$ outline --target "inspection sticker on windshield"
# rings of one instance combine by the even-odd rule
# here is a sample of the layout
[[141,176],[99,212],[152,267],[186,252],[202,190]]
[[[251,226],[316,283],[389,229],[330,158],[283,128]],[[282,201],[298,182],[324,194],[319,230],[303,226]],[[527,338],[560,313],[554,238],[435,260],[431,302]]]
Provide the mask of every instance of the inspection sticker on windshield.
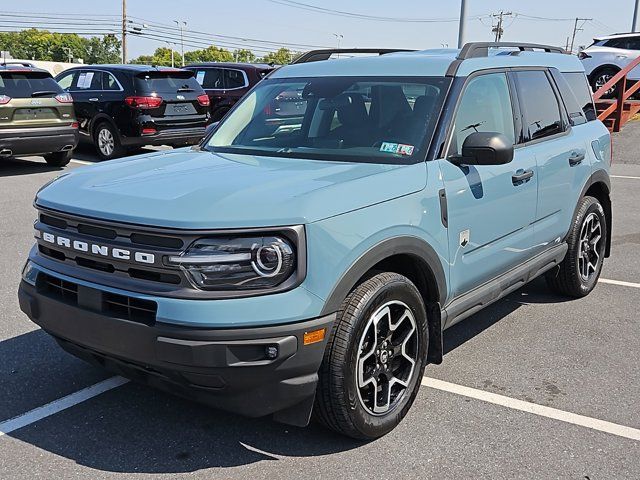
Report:
[[381,152],[397,154],[408,156],[412,155],[414,150],[414,146],[410,145],[387,142],[383,142],[380,148]]

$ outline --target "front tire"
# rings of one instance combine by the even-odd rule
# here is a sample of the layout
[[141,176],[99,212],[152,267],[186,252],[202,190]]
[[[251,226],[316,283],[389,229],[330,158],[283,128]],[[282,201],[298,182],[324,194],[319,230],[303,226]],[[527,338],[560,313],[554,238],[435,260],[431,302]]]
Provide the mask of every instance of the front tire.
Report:
[[120,142],[119,135],[113,126],[106,122],[102,122],[95,128],[94,135],[94,144],[101,160],[108,160],[120,157],[124,152]]
[[594,289],[600,275],[605,254],[607,238],[607,220],[602,206],[596,198],[587,196],[581,200],[567,239],[568,249],[566,256],[557,269],[551,270],[546,276],[547,284],[554,292],[564,295],[577,298],[586,296]]
[[66,151],[64,152],[57,152],[48,154],[44,156],[44,158],[48,165],[56,167],[62,167],[67,166],[71,159],[71,151]]
[[408,278],[395,273],[380,273],[360,284],[348,295],[341,306],[327,346],[320,370],[314,413],[320,422],[334,431],[357,439],[370,440],[383,436],[397,426],[406,415],[417,395],[426,363],[428,344],[428,330],[425,306],[420,292]]

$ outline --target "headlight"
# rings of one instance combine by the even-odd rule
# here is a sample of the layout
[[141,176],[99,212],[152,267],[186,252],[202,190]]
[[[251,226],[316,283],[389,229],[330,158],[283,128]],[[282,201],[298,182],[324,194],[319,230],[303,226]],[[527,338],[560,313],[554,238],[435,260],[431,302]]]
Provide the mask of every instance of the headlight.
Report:
[[258,290],[276,287],[291,278],[296,271],[296,255],[294,243],[284,236],[272,235],[274,236],[247,236],[208,238],[198,240],[192,244],[184,254],[177,256],[170,256],[167,260],[169,264],[180,266],[197,288],[204,290]]

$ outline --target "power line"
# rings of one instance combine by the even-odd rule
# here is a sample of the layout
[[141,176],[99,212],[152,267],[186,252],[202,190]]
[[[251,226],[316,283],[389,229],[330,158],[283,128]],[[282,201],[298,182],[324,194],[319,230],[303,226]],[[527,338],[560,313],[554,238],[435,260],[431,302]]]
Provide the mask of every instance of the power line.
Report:
[[504,17],[509,17],[513,16],[513,12],[507,12],[501,11],[497,14],[493,14],[491,17],[498,18],[498,24],[493,26],[492,30],[495,34],[495,42],[500,42],[503,35],[504,31],[503,25]]
[[[594,20],[590,18],[575,18],[575,20],[571,41],[569,53],[573,53],[575,38],[578,31],[583,31],[583,27],[586,22]],[[578,22],[580,21],[584,22],[578,28]]]

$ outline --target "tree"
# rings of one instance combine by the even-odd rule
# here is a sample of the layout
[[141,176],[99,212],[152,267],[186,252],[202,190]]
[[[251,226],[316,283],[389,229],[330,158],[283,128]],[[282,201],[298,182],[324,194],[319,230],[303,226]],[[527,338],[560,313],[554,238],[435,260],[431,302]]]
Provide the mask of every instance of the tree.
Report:
[[185,52],[185,60],[187,63],[200,62],[231,62],[235,59],[233,55],[230,51],[212,45],[204,49],[187,52]]
[[87,63],[116,63],[120,55],[120,42],[114,35],[107,35],[103,37],[93,37],[87,38],[74,34],[53,33],[45,30],[27,29],[19,32],[12,32],[0,33],[0,50],[9,51],[14,58],[48,61],[68,62],[70,58],[81,58]]
[[[164,66],[172,66],[171,59],[171,49],[166,47],[161,47],[156,49],[153,55],[144,55],[132,60],[131,63]],[[182,56],[174,50],[173,54],[174,56],[174,65],[176,66],[181,65]]]
[[238,49],[233,52],[235,61],[239,62],[248,63],[255,62],[256,56],[251,50],[245,49]]
[[281,48],[275,52],[271,52],[267,54],[262,58],[262,62],[269,64],[273,64],[282,65],[290,63],[292,59],[293,52],[286,48]]

